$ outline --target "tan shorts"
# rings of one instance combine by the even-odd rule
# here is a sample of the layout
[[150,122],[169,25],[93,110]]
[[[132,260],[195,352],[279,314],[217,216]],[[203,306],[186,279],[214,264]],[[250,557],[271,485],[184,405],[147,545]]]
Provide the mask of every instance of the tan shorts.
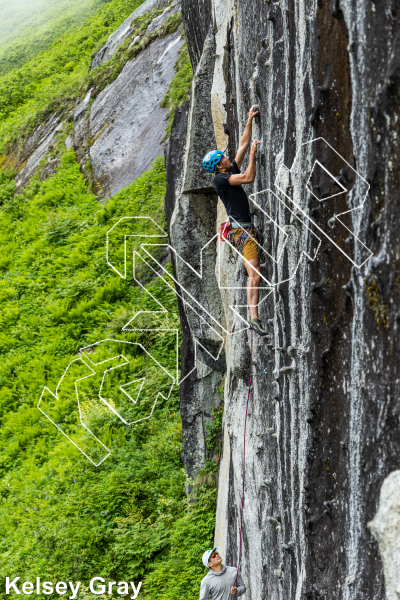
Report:
[[[242,253],[243,259],[250,260],[259,258],[259,249],[257,244],[255,240],[249,237],[246,241],[243,247]],[[242,230],[243,229],[237,229],[233,229],[234,236],[235,243]],[[247,232],[250,229],[245,228]]]

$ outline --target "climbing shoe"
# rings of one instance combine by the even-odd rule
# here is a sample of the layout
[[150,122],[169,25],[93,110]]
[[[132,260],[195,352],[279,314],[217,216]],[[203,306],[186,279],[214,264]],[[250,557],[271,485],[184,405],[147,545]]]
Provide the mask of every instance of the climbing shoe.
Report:
[[263,337],[267,335],[267,333],[263,328],[259,319],[254,318],[250,318],[249,323],[250,329],[251,329],[257,333],[258,335],[263,336]]

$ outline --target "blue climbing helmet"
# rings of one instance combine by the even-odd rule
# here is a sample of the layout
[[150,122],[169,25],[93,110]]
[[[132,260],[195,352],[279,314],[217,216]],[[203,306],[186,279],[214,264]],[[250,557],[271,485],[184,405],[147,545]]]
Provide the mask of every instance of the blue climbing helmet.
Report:
[[223,153],[222,152],[217,150],[213,150],[213,151],[208,152],[203,159],[202,165],[205,170],[212,173],[215,171],[215,166],[219,164],[219,163],[223,157]]

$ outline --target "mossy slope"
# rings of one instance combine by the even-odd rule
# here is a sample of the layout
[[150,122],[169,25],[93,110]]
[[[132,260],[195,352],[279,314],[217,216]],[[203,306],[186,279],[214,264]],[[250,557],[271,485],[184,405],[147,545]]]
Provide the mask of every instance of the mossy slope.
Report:
[[[25,580],[82,581],[80,598],[92,597],[86,586],[93,575],[119,581],[143,581],[141,597],[167,600],[181,596],[195,599],[204,570],[200,560],[204,547],[212,543],[216,489],[204,487],[197,491],[197,503],[188,503],[184,491],[185,475],[181,459],[181,427],[177,386],[167,398],[159,398],[152,418],[129,428],[109,410],[98,411],[98,388],[88,386],[82,404],[101,441],[111,449],[111,456],[96,468],[35,407],[45,386],[53,392],[69,363],[78,357],[79,349],[106,338],[121,339],[137,344],[127,354],[141,376],[147,376],[149,396],[164,388],[156,371],[146,359],[146,348],[164,366],[172,371],[176,361],[174,333],[122,333],[122,328],[138,310],[157,310],[160,302],[169,312],[153,319],[154,326],[172,329],[179,326],[175,293],[143,266],[137,271],[154,300],[129,277],[122,279],[107,265],[105,251],[106,233],[123,216],[150,216],[164,227],[165,168],[163,158],[158,158],[149,170],[105,204],[100,204],[80,169],[74,152],[65,152],[64,138],[71,133],[73,124],[66,118],[68,111],[96,74],[87,74],[91,56],[111,32],[141,3],[134,0],[112,0],[67,36],[59,38],[32,60],[0,77],[0,145],[6,153],[16,139],[22,149],[28,133],[51,112],[56,110],[65,121],[46,158],[58,158],[56,172],[43,182],[37,172],[23,192],[16,195],[14,171],[0,171],[0,283],[1,317],[0,346],[0,489],[2,508],[0,515],[0,554],[4,574]],[[72,377],[67,383],[67,392],[57,402],[59,428],[72,437],[79,427]],[[191,79],[187,56],[182,53],[166,102],[171,112],[186,99]],[[98,74],[114,76],[127,58],[123,47],[109,64],[100,66]],[[123,244],[114,239],[110,243],[110,255],[115,264],[123,265]],[[128,244],[128,257],[138,245],[138,241]],[[113,373],[113,384],[123,384],[121,377]],[[3,579],[0,597],[6,598]],[[165,27],[179,26],[176,20]]]

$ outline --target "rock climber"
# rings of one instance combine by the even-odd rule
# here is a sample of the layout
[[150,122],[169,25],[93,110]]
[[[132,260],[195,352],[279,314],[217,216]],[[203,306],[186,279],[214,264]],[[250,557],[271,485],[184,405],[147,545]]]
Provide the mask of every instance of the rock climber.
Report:
[[216,175],[211,183],[225,206],[230,222],[230,229],[227,239],[243,256],[243,261],[249,277],[247,289],[247,295],[250,313],[249,327],[263,337],[268,334],[263,328],[258,315],[258,307],[260,278],[260,260],[258,246],[256,240],[256,231],[251,221],[249,202],[247,195],[241,185],[254,182],[256,171],[256,152],[259,141],[255,139],[251,146],[248,167],[244,173],[239,172],[241,165],[251,141],[252,121],[257,114],[256,105],[253,105],[250,110],[246,127],[240,141],[240,145],[233,163],[220,150],[209,151],[203,160],[203,169]]
[[241,596],[246,591],[246,587],[240,573],[236,579],[237,568],[222,565],[222,557],[218,554],[216,547],[212,550],[208,550],[203,554],[202,561],[204,565],[210,569],[201,582],[200,595],[200,600],[229,600],[230,595],[237,597]]

